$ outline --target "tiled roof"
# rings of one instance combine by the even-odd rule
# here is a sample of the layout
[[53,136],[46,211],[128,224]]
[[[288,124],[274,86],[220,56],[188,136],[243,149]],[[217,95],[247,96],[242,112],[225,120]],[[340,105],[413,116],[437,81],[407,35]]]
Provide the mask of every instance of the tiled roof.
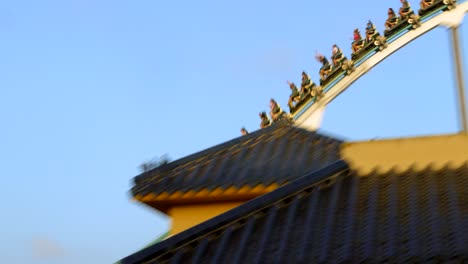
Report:
[[418,172],[409,167],[408,171],[380,173],[376,170],[363,176],[351,171],[344,162],[340,161],[321,170],[306,176],[177,235],[123,259],[122,263],[303,263],[457,263],[468,262],[468,184],[468,162],[458,168],[445,167],[437,170],[430,167]]
[[238,138],[162,166],[139,176],[135,177],[135,185],[132,190],[133,194],[138,197],[148,195],[168,197],[172,194],[183,195],[188,192],[193,193],[203,191],[208,192],[231,189],[235,191],[247,186],[251,188],[259,186],[278,186],[291,181],[307,173],[325,166],[337,160],[339,153],[339,147],[342,141],[337,139],[299,128],[283,123],[278,123],[272,126]]

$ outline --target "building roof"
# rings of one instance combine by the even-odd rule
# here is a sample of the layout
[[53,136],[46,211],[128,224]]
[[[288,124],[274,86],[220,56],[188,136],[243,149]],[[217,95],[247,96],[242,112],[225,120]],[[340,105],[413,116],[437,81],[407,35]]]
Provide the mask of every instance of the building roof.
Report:
[[390,263],[468,261],[468,162],[458,167],[447,166],[436,169],[430,166],[422,170],[415,170],[410,167],[403,171],[388,171],[381,174],[378,169],[364,175],[349,168],[343,160],[318,170],[272,192],[250,201],[234,209],[123,259],[121,263],[213,263],[230,261],[234,263],[297,263],[325,262],[334,263]]
[[272,126],[238,138],[170,163],[135,177],[135,186],[131,189],[136,199],[147,203],[163,211],[163,205],[174,203],[182,203],[186,204],[191,201],[212,200],[217,195],[221,198],[229,199],[240,194],[249,195],[253,198],[265,193],[294,180],[307,173],[323,167],[339,159],[339,147],[343,141],[335,138],[298,128],[286,123],[278,123]]

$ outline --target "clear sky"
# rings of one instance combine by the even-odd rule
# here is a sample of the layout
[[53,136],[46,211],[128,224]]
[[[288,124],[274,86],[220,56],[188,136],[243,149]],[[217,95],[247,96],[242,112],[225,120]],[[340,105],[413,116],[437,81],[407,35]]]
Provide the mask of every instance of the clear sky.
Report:
[[[292,0],[182,1],[62,0],[26,1],[3,1],[0,10],[0,150],[2,189],[1,193],[0,258],[5,263],[111,263],[136,251],[167,230],[169,221],[158,213],[130,200],[129,190],[142,162],[167,153],[174,160],[239,136],[242,125],[251,131],[259,128],[258,111],[267,110],[269,99],[273,97],[286,109],[289,90],[286,80],[300,82],[300,73],[305,69],[316,82],[320,65],[314,58],[316,49],[329,57],[332,44],[336,43],[349,55],[353,29],[359,27],[363,33],[367,19],[371,19],[382,33],[388,7],[399,8],[399,1],[306,1]],[[329,105],[325,113],[322,132],[353,140],[448,133],[458,132],[456,98],[449,32],[444,28],[439,28],[415,41],[380,64]],[[463,25],[461,33],[466,44],[468,30]],[[416,8],[419,2],[409,1]]]

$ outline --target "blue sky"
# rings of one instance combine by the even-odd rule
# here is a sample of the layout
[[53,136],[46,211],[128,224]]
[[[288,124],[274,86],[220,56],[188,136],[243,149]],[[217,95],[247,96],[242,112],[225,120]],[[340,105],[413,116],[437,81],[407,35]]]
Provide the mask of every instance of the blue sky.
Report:
[[[336,43],[349,55],[353,28],[363,29],[370,18],[382,32],[388,7],[399,8],[399,1],[335,1],[333,7],[328,1],[176,1],[68,0],[22,1],[4,1],[0,10],[0,118],[2,122],[0,155],[3,188],[0,201],[2,210],[0,258],[7,263],[111,263],[137,250],[168,229],[168,220],[158,213],[130,200],[129,190],[142,162],[167,153],[173,160],[239,136],[242,125],[251,131],[259,128],[258,112],[267,110],[269,99],[274,97],[285,109],[289,92],[286,80],[300,82],[300,73],[305,69],[316,82],[320,65],[314,60],[315,50],[330,56],[332,44]],[[322,132],[354,140],[449,133],[458,131],[455,85],[453,79],[449,31],[439,28],[418,39],[380,64],[329,105],[325,113]],[[465,25],[460,31],[466,44],[468,37]],[[410,1],[416,9],[419,2]]]

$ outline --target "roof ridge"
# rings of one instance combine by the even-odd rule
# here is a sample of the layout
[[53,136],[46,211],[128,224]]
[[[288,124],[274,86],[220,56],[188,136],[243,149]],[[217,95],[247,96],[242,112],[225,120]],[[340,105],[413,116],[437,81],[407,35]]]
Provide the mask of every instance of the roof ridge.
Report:
[[[142,179],[152,176],[156,174],[161,173],[175,169],[181,165],[185,164],[218,152],[232,147],[239,143],[248,141],[249,140],[254,140],[259,137],[269,135],[266,133],[270,133],[281,127],[292,129],[293,128],[300,132],[307,132],[314,135],[327,140],[333,140],[339,142],[343,142],[343,139],[333,137],[326,134],[323,134],[316,131],[309,131],[299,127],[295,127],[288,123],[276,123],[266,128],[257,130],[252,133],[246,135],[240,136],[222,143],[197,152],[160,166],[151,170],[141,173],[134,177],[136,183]],[[283,136],[290,132],[289,131],[282,134],[281,136]]]
[[294,193],[296,193],[308,188],[312,185],[320,182],[350,168],[344,160],[338,160],[332,164],[301,177],[271,192],[254,199],[239,206],[227,212],[215,217],[165,240],[126,257],[120,263],[139,263],[142,261],[148,260],[151,256],[156,255],[160,252],[163,252],[169,248],[176,248],[193,240],[199,237],[199,233],[206,233],[207,230],[213,230],[224,226],[235,221],[244,216],[250,214],[268,206],[274,201],[279,200]]
[[173,161],[150,170],[146,172],[141,173],[135,177],[135,178],[147,175],[148,174],[153,174],[153,172],[161,172],[173,169],[179,165],[198,158],[204,156],[208,154],[236,144],[241,142],[244,140],[256,138],[254,137],[261,133],[259,132],[263,132],[273,129],[271,128],[282,124],[276,124],[276,126],[273,125],[266,128],[255,131],[246,135],[242,135],[232,139],[224,142],[188,155]]

